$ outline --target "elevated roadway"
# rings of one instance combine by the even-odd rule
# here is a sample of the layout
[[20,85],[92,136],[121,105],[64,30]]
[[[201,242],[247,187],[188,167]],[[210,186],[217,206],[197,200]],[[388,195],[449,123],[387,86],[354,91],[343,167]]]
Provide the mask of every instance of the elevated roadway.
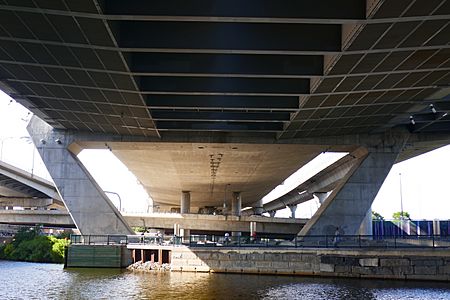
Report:
[[64,204],[60,197],[54,184],[47,180],[4,162],[0,160],[0,208],[11,207],[18,206],[28,208],[53,208],[62,210],[66,210]]
[[[137,227],[156,228],[173,230],[175,223],[182,228],[190,230],[205,231],[249,232],[250,226],[250,222],[256,222],[256,229],[258,233],[285,234],[296,234],[308,220],[304,219],[294,219],[272,218],[257,216],[242,217],[228,216],[218,216],[194,214],[162,214],[158,213],[150,214],[126,214],[125,212],[124,217],[130,226]],[[13,224],[28,224],[26,225],[42,224],[46,226],[69,227],[75,227],[69,213],[52,210],[0,210],[0,223]]]

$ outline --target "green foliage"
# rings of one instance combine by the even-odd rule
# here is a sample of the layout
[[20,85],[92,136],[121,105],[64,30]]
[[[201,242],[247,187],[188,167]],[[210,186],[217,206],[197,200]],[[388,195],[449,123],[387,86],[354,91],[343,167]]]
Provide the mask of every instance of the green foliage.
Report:
[[6,258],[4,254],[4,250],[6,247],[6,245],[0,245],[0,259],[4,259]]
[[[402,212],[395,212],[392,217],[393,217],[394,220],[401,220]],[[404,211],[403,214],[403,219],[408,220],[410,220],[410,215],[409,213]]]
[[0,258],[15,260],[37,262],[47,262],[62,263],[64,259],[65,247],[69,245],[69,240],[65,239],[61,239],[51,236],[43,236],[39,235],[39,228],[34,228],[30,229],[21,229],[15,236],[12,242],[0,248]]
[[60,239],[53,237],[49,237],[52,243],[53,243],[51,253],[52,261],[55,262],[63,263],[64,261],[65,249],[69,244],[69,240],[67,239]]
[[31,240],[23,241],[16,247],[9,257],[14,260],[20,260],[36,262],[51,262],[51,250],[52,246],[51,242],[48,237],[44,236],[38,236]]
[[135,231],[134,232],[138,233],[145,232],[146,230],[146,228],[141,226],[135,226],[137,227],[133,227],[131,228]]
[[372,220],[384,220],[384,217],[380,214],[374,211],[372,211]]

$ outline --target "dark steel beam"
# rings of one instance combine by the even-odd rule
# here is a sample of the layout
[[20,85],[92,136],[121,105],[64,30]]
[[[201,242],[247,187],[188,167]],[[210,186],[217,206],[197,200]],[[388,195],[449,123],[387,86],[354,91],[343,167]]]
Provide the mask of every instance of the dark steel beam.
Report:
[[165,53],[129,53],[131,65],[131,72],[138,73],[182,73],[187,74],[191,73],[198,74],[233,74],[237,75],[241,74],[258,75],[284,75],[323,75],[323,57],[318,55],[301,56],[295,55],[257,55],[225,54]]
[[286,112],[226,112],[196,111],[180,111],[162,110],[158,110],[152,109],[151,112],[152,117],[156,120],[190,120],[203,121],[201,120],[209,121],[241,121],[264,122],[273,122],[290,121],[290,114]]
[[293,96],[285,97],[263,96],[265,97],[251,96],[198,96],[166,95],[147,95],[146,103],[149,107],[156,108],[221,108],[228,109],[232,108],[247,109],[287,109],[291,110],[299,108],[299,102],[298,97]]
[[301,94],[309,94],[309,79],[290,79],[268,78],[220,78],[190,77],[165,77],[147,76],[140,78],[140,90],[144,92],[195,93],[227,93],[250,94],[286,94],[290,95]]
[[158,130],[162,130],[199,131],[267,131],[272,132],[281,131],[283,127],[283,123],[279,123],[271,122],[267,123],[245,122],[198,122],[172,121],[158,121],[156,122]]
[[120,0],[109,0],[104,2],[104,12],[108,15],[145,15],[160,16],[209,17],[213,18],[224,17],[231,17],[236,18],[240,17],[253,18],[304,18],[333,19],[365,19],[366,15],[366,0],[327,0],[305,1],[289,0],[285,1],[273,0],[199,0],[189,1],[189,5],[183,0],[157,0],[150,1],[130,0],[126,1]]
[[[227,54],[231,53],[236,54],[254,54],[297,55],[316,55],[339,54],[344,53],[341,49],[332,51],[326,50],[288,50],[254,50],[210,49],[174,48],[156,48],[148,47],[144,48],[126,47],[117,47],[86,44],[40,40],[28,38],[24,38],[4,36],[0,36],[0,41],[13,41],[23,43],[31,43],[43,45],[70,47],[84,49],[104,50],[128,52],[169,53],[206,53]],[[394,48],[390,47],[375,49],[362,49],[345,51],[345,53],[350,55],[355,54],[377,53],[392,52],[414,51],[421,50],[433,50],[450,49],[450,44],[443,44],[441,45],[429,45],[406,47],[399,46]]]
[[196,49],[239,50],[292,51],[339,51],[341,47],[341,25],[308,24],[227,23],[160,22],[121,21],[112,24],[117,27],[119,47],[130,48],[149,48]]
[[[326,1],[332,4],[327,7],[332,8],[337,7],[336,11],[331,12],[324,7],[316,8],[317,14],[321,9],[320,16],[314,16],[312,11],[298,11],[282,12],[277,17],[270,9],[263,12],[256,11],[253,6],[251,16],[244,16],[241,12],[240,16],[232,16],[200,15],[196,12],[192,15],[188,15],[184,12],[180,15],[143,14],[140,12],[137,14],[126,14],[122,12],[111,14],[99,14],[93,11],[89,12],[81,6],[67,10],[50,9],[45,7],[39,7],[28,6],[0,5],[0,9],[13,12],[21,13],[36,13],[57,16],[65,16],[89,19],[108,20],[156,21],[164,21],[168,22],[175,21],[204,22],[216,22],[281,23],[336,24],[352,23],[359,24],[372,24],[402,22],[408,22],[426,20],[437,20],[448,19],[449,16],[445,14],[403,16],[400,18],[394,16],[390,17],[376,18],[365,19],[365,14],[360,18],[361,11],[358,5],[352,7],[353,12],[342,9],[341,1],[328,0]],[[292,1],[296,5],[310,6],[310,3],[305,3]],[[359,0],[352,0],[362,6],[365,1]],[[284,5],[284,2],[272,0],[271,6],[273,7],[273,3],[279,3]],[[325,14],[333,15],[336,17],[325,18]],[[172,8],[165,7],[166,11]],[[243,6],[241,1],[238,6]],[[284,18],[280,15],[286,15]],[[108,0],[103,2],[109,3]],[[311,16],[307,16],[311,13]],[[287,16],[292,15],[292,17]]]

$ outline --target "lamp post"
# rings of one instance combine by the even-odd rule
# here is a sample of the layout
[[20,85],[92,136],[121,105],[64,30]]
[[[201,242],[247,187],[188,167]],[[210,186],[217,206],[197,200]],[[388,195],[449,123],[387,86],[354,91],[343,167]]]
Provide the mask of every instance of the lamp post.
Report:
[[110,191],[104,191],[104,193],[108,193],[113,194],[117,196],[119,200],[119,212],[121,212],[121,203],[122,201],[120,195],[118,193]]
[[399,177],[400,189],[400,197],[401,213],[400,218],[403,219],[403,204],[402,189],[402,182],[401,175],[403,174],[399,173]]
[[400,204],[401,208],[400,213],[400,222],[401,230],[402,236],[404,231],[403,224],[404,215],[403,208],[403,203],[402,186],[401,173],[399,173],[400,192]]
[[225,215],[226,205],[226,197],[227,189],[230,185],[231,184],[227,184],[225,187],[224,194],[223,207],[222,214]]

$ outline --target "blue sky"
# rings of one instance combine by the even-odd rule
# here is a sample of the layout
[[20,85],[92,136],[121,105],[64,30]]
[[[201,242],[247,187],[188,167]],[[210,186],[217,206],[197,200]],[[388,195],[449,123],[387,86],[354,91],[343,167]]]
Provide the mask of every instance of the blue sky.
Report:
[[[450,145],[395,165],[387,177],[374,202],[372,208],[389,219],[395,211],[400,211],[400,177],[401,172],[403,204],[404,210],[409,212],[412,218],[423,219],[450,219],[450,194],[447,190],[450,166]],[[27,110],[0,91],[0,159],[45,178],[50,178],[37,152],[27,138],[26,124],[31,116]],[[81,152],[79,157],[103,189],[117,193],[122,197],[122,207],[131,212],[146,211],[150,202],[144,190],[138,183],[136,178],[127,169],[112,153],[106,150],[90,150]],[[298,206],[297,217],[310,217],[318,207],[317,201],[311,201]],[[313,169],[326,164],[338,158],[330,155],[322,157],[311,164]],[[301,180],[301,174],[284,181],[284,187],[295,185]],[[286,210],[277,214],[277,216],[288,216],[290,212]],[[118,203],[117,196],[111,195],[112,202]]]

